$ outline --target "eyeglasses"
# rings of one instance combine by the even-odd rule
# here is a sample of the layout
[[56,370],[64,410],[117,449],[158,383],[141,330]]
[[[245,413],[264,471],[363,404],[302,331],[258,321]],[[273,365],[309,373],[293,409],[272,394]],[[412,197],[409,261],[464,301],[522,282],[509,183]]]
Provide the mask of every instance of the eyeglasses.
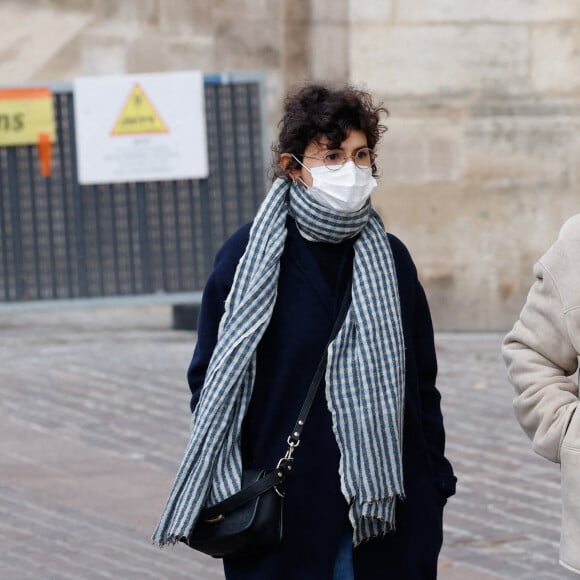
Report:
[[302,155],[305,158],[316,159],[323,162],[327,168],[334,171],[340,169],[348,160],[352,159],[357,167],[364,169],[371,168],[377,155],[368,147],[363,147],[363,148],[356,150],[352,155],[348,156],[341,149],[330,150],[322,157]]

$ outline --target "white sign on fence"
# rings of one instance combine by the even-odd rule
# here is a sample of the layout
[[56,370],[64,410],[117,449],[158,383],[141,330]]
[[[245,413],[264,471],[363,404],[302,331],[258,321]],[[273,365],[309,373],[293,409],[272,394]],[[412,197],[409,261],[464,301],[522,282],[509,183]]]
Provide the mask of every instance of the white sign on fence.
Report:
[[78,175],[79,184],[92,184],[204,178],[208,176],[208,161],[203,76],[199,71],[162,73],[80,78],[74,81],[74,93]]

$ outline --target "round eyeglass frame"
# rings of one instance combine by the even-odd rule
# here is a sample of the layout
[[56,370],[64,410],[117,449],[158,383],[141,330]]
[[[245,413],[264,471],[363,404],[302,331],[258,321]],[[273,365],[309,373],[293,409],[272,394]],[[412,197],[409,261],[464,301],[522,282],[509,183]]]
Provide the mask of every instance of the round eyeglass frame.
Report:
[[[348,156],[340,149],[335,149],[327,151],[323,157],[308,155],[304,155],[301,157],[308,159],[316,159],[323,162],[324,166],[333,171],[339,170],[342,167],[351,159],[352,159],[355,165],[360,169],[369,169],[373,167],[377,155],[370,147],[363,147],[358,149],[352,154]],[[368,157],[369,163],[361,165],[357,162],[357,155],[362,152],[368,152]],[[328,158],[333,155],[340,155],[341,161],[337,163],[334,163]],[[365,157],[364,162],[368,161]]]

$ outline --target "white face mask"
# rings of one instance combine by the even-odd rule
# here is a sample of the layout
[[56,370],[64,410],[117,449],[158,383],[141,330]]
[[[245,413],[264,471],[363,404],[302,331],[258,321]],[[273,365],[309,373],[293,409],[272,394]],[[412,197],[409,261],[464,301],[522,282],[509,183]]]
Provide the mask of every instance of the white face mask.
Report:
[[327,208],[347,213],[351,213],[359,210],[365,205],[374,189],[378,186],[372,174],[372,168],[358,168],[353,161],[349,161],[338,170],[331,170],[324,166],[309,168],[303,165],[312,175],[313,183],[309,190],[314,199]]

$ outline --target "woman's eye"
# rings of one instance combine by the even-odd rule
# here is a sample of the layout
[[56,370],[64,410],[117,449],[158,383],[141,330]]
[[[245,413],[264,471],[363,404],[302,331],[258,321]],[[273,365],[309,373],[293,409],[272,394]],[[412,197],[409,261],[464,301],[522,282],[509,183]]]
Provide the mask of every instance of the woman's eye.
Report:
[[365,160],[369,158],[370,156],[370,151],[367,149],[361,149],[363,150],[359,150],[356,154],[356,158],[359,160]]
[[341,160],[341,156],[339,152],[332,151],[328,153],[327,153],[325,157],[326,160],[332,162],[339,161]]

